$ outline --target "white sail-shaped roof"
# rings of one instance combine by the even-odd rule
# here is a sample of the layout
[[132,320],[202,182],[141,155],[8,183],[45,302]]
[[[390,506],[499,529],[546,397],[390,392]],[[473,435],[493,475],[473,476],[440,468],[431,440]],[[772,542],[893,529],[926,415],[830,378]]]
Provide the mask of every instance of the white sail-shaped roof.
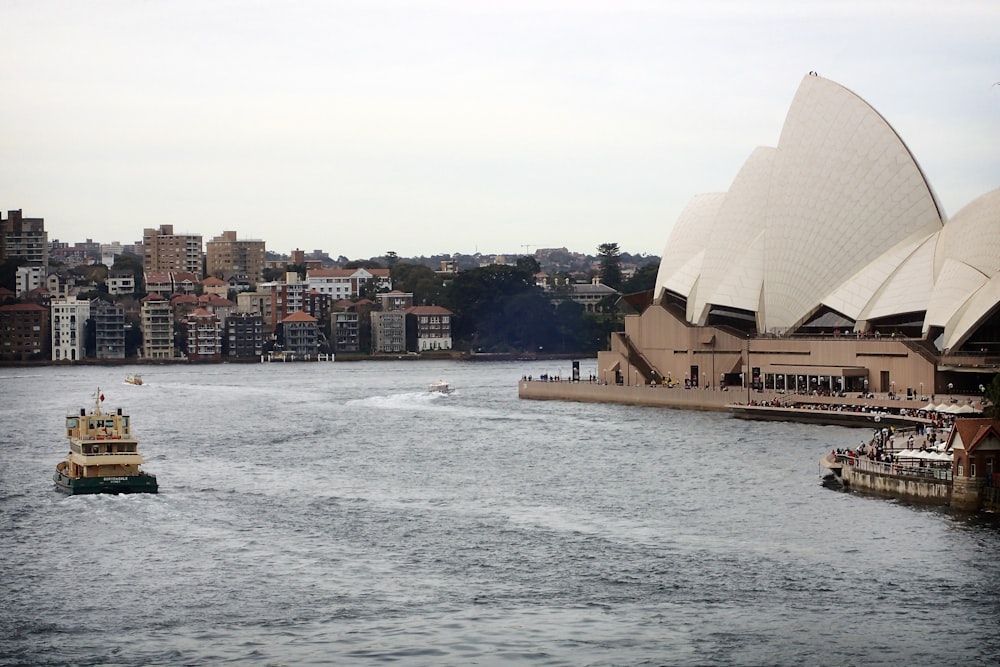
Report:
[[755,312],[760,331],[794,330],[824,306],[859,321],[925,312],[924,328],[945,327],[945,340],[958,344],[997,307],[994,278],[1000,273],[1000,189],[982,196],[945,223],[938,200],[906,145],[884,118],[851,90],[812,74],[804,77],[791,105],[776,148],[757,148],[740,170],[727,193],[697,196],[681,215],[668,240],[657,279],[657,298],[667,289],[688,297],[687,319],[693,324],[705,324],[711,307],[731,308]]

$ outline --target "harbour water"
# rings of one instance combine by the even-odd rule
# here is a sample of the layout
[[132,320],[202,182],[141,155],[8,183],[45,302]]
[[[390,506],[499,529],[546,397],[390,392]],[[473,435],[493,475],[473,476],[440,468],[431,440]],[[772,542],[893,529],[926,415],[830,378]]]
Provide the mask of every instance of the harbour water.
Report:
[[[84,665],[888,665],[995,664],[1000,648],[995,624],[1000,612],[1000,528],[990,515],[968,516],[826,489],[819,484],[818,457],[836,447],[853,447],[868,434],[847,428],[736,420],[719,413],[517,399],[521,375],[569,374],[568,362],[397,362],[185,366],[0,368],[2,444],[0,450],[0,665]],[[51,474],[68,449],[62,430],[65,411],[90,405],[99,385],[109,407],[126,406],[161,492],[154,496],[65,496],[54,490]],[[437,378],[451,383],[455,393],[442,396],[426,389]],[[145,385],[125,385],[124,376],[138,369]]]

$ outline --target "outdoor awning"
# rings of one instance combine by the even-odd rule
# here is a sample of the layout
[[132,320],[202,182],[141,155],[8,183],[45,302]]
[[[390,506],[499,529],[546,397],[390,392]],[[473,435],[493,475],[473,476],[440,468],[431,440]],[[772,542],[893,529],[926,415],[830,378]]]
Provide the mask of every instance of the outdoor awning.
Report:
[[867,368],[861,367],[821,366],[791,365],[774,365],[769,370],[775,373],[782,373],[790,375],[831,376],[837,377],[841,376],[850,377],[866,377],[870,374]]

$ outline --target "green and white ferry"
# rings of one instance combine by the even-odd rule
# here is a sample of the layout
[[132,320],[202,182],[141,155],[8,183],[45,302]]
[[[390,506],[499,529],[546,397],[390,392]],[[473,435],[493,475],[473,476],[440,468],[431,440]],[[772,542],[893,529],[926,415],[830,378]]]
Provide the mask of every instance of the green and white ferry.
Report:
[[70,449],[66,459],[58,463],[53,478],[58,489],[71,494],[121,493],[157,493],[158,487],[156,476],[138,469],[144,460],[138,451],[138,441],[133,434],[130,417],[121,407],[107,412],[102,407],[104,397],[99,388],[95,395],[95,405],[89,413],[84,407],[66,415],[65,435],[70,442]]

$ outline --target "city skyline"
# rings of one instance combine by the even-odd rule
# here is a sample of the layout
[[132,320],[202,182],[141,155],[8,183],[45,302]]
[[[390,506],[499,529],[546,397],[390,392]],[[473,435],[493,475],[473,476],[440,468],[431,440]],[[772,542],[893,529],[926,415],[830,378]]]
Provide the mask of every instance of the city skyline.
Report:
[[994,27],[1000,19],[1000,6],[979,0],[925,6],[893,1],[824,4],[711,2],[693,3],[628,0],[611,8],[600,2],[454,2],[290,3],[174,2],[159,6],[113,0],[85,7],[61,0],[7,4],[0,11],[7,33],[0,49],[7,66],[0,75],[9,102],[0,110],[6,159],[0,165],[0,207],[45,219],[50,239],[135,242],[144,228],[166,224],[210,238],[230,228],[281,253],[322,248],[334,257],[367,258],[394,251],[403,256],[461,253],[517,254],[538,247],[568,247],[585,253],[610,240],[630,253],[659,255],[682,209],[699,193],[725,191],[754,146],[777,144],[788,102],[806,71],[816,71],[857,93],[886,118],[910,149],[949,216],[1000,184],[1000,88]]

